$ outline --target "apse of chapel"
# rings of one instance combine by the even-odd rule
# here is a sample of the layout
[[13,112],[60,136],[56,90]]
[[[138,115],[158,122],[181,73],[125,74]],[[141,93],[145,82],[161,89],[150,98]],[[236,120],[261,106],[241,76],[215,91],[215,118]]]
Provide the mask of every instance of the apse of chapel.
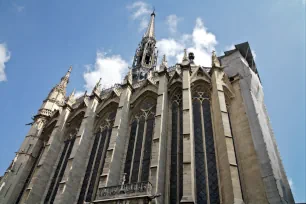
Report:
[[96,133],[106,128],[112,128],[116,115],[117,110],[119,103],[112,101],[109,100],[108,103],[103,105],[97,113],[96,118],[94,124],[94,133]]

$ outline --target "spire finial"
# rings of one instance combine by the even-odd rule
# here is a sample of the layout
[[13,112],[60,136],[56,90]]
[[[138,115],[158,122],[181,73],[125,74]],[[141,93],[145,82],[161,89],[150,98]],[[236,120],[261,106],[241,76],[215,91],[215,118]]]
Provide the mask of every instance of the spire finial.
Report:
[[155,36],[154,32],[155,33],[154,29],[155,25],[155,7],[151,15],[151,18],[149,24],[149,25],[145,34],[144,37],[155,37]]
[[188,61],[187,53],[187,49],[184,49],[184,54],[182,62],[183,61],[184,63],[184,61]]
[[102,79],[101,77],[97,83],[96,83],[95,87],[94,87],[92,92],[99,96],[99,95],[101,91],[100,89],[101,85],[101,79]]

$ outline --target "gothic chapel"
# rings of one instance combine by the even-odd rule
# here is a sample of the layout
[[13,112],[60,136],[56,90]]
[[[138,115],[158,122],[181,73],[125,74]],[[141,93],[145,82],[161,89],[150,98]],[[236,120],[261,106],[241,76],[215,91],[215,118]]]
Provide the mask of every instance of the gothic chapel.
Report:
[[157,55],[154,25],[155,15],[153,11],[147,30],[136,51],[133,63],[122,83],[107,89],[101,89],[100,80],[90,93],[75,99],[74,92],[66,97],[66,89],[72,69],[70,68],[60,82],[52,89],[33,119],[31,127],[15,157],[0,181],[0,204],[82,204],[86,203],[107,204],[176,204],[181,203],[196,204],[293,204],[294,200],[278,150],[264,102],[263,91],[259,75],[248,42],[237,44],[233,50],[226,51],[223,56],[217,57],[213,51],[211,68],[194,64],[195,54],[185,52],[182,61],[171,67],[167,65],[166,56],[164,56],[157,71]]

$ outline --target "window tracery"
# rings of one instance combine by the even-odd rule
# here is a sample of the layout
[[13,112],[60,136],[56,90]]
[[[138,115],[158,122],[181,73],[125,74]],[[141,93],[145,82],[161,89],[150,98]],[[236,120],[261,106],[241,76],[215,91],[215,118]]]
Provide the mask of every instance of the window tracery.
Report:
[[151,148],[153,136],[155,121],[155,117],[156,99],[147,97],[142,103],[136,105],[133,111],[134,113],[131,120],[130,131],[130,136],[127,151],[125,164],[124,169],[124,173],[126,173],[126,182],[129,183],[144,181],[148,181],[149,177],[149,172],[151,157]]
[[195,144],[195,161],[196,173],[197,203],[208,203],[208,199],[210,203],[220,203],[219,195],[218,178],[216,163],[215,149],[214,142],[212,123],[211,115],[210,94],[210,87],[206,84],[201,83],[194,86],[192,91],[193,107],[194,134]]
[[99,183],[100,176],[102,172],[104,165],[106,154],[107,149],[109,145],[110,137],[111,137],[112,129],[116,114],[117,104],[107,108],[109,110],[104,113],[100,115],[104,115],[96,124],[96,131],[88,162],[80,193],[78,201],[79,204],[83,204],[84,202],[88,202],[92,201]]

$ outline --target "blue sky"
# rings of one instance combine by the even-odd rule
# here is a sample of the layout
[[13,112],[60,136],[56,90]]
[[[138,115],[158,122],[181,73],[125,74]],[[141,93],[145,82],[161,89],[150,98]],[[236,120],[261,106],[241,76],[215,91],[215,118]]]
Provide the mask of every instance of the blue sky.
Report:
[[180,58],[184,48],[194,51],[197,62],[202,65],[209,64],[209,54],[214,48],[219,54],[236,44],[248,41],[256,57],[256,62],[264,88],[265,100],[284,165],[297,202],[305,202],[305,182],[305,51],[305,0],[268,0],[246,1],[242,0],[230,1],[205,1],[201,0],[189,1],[148,1],[142,2],[110,0],[68,1],[0,0],[0,116],[1,141],[0,146],[0,174],[3,174],[22,142],[29,129],[25,124],[29,123],[52,87],[57,83],[71,65],[73,66],[68,92],[76,88],[79,94],[85,90],[90,90],[101,75],[105,87],[120,81],[128,66],[140,41],[153,6],[156,10],[156,36],[160,53],[167,52],[169,64],[174,64],[177,58]]

